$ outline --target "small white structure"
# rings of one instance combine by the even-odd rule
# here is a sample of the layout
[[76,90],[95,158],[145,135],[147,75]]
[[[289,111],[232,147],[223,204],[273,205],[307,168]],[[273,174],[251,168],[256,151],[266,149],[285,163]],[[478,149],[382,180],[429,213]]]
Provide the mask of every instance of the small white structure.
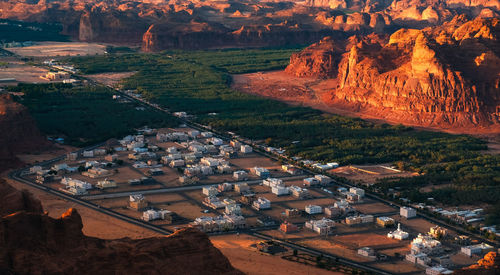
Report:
[[272,187],[275,186],[283,186],[283,181],[281,179],[273,178],[268,178],[263,180],[263,185],[266,186]]
[[216,146],[219,146],[223,144],[223,140],[219,138],[213,137],[212,139],[211,137],[210,143]]
[[100,189],[104,189],[117,187],[117,183],[113,180],[112,180],[104,179],[106,180],[99,181],[97,182],[96,187]]
[[333,233],[333,229],[335,225],[335,223],[332,219],[322,218],[324,219],[316,220],[312,220],[308,221],[305,223],[305,227],[314,231],[320,235],[328,235],[332,233]]
[[448,269],[441,266],[433,266],[435,267],[430,267],[426,268],[426,274],[429,275],[445,275],[452,274],[453,272],[452,270],[448,270]]
[[417,254],[424,253],[428,255],[438,254],[442,252],[442,243],[428,235],[424,235],[420,234],[411,242],[411,253],[413,254]]
[[83,151],[82,156],[87,158],[91,158],[94,157],[94,152],[93,150],[89,150],[87,151]]
[[349,192],[353,193],[359,196],[360,197],[364,197],[365,195],[365,191],[363,189],[355,187],[351,187],[349,190]]
[[75,179],[65,177],[61,180],[61,184],[65,185],[69,187],[76,187],[86,189],[86,190],[91,189],[93,188],[91,184],[90,183]]
[[220,193],[219,192],[215,186],[206,186],[202,188],[202,192],[205,196],[212,197],[216,196]]
[[177,160],[172,160],[169,164],[170,167],[172,168],[181,167],[185,165],[185,164],[184,160],[180,159],[175,159]]
[[472,245],[463,247],[461,248],[461,252],[466,255],[470,257],[471,257],[474,255],[480,255],[490,251],[493,250],[493,247],[485,243],[481,243],[481,244]]
[[320,174],[313,176],[318,180],[320,184],[325,185],[329,184],[333,181],[332,180],[330,177],[323,175]]
[[393,231],[388,233],[387,236],[389,238],[400,240],[408,239],[409,235],[407,232],[401,230],[400,223],[398,223],[398,225],[397,230]]
[[258,198],[258,199],[254,201],[252,206],[257,210],[261,210],[270,209],[271,207],[271,203],[268,199],[261,197]]
[[247,145],[241,145],[240,150],[241,152],[245,154],[253,152],[253,148],[251,146]]
[[272,186],[271,189],[272,193],[278,196],[287,195],[289,195],[289,191],[290,192],[288,187],[280,185],[275,185],[277,186]]
[[359,248],[357,252],[358,254],[359,255],[371,258],[375,258],[376,256],[374,249],[373,249],[369,247],[361,247],[363,248]]
[[318,214],[322,213],[322,208],[320,206],[314,205],[308,205],[306,206],[305,207],[305,212],[311,215]]
[[400,214],[403,218],[404,217],[408,219],[411,218],[416,217],[416,210],[413,208],[404,206],[400,208]]
[[311,187],[309,186],[314,186],[319,184],[320,183],[318,179],[314,177],[310,177],[312,178],[306,178],[303,180],[304,184],[305,185]]
[[268,169],[260,167],[255,167],[250,170],[256,175],[262,178],[268,178],[270,175],[270,173]]
[[246,171],[240,170],[241,171],[237,171],[233,172],[233,177],[234,179],[239,181],[248,179],[248,173]]
[[167,210],[157,210],[159,211],[153,210],[148,210],[143,212],[143,217],[142,217],[144,221],[150,221],[157,220],[161,219],[162,220],[166,219],[167,216],[171,215],[172,212]]
[[240,205],[238,204],[227,204],[225,207],[225,214],[232,215],[240,215],[242,214]]

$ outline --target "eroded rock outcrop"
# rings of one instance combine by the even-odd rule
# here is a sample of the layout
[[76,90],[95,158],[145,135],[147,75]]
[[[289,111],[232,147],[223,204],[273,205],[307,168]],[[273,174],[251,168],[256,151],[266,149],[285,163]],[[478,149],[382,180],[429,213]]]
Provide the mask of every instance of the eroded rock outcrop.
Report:
[[[327,100],[332,103],[367,112],[391,120],[426,126],[460,127],[481,126],[497,128],[499,124],[500,94],[499,36],[500,26],[498,19],[476,19],[468,22],[465,17],[461,16],[438,28],[429,28],[421,30],[401,29],[387,38],[374,39],[366,36],[351,37],[342,52],[342,58],[338,66],[338,87]],[[301,77],[303,71],[328,70],[322,67],[321,55],[326,51],[319,42],[293,57],[287,71]],[[320,72],[316,77],[325,77]],[[337,68],[330,68],[330,72]]]
[[185,274],[243,274],[233,268],[225,256],[212,245],[206,234],[194,229],[184,229],[168,236],[135,240],[128,239],[104,240],[85,236],[82,232],[83,224],[80,216],[75,209],[70,209],[59,218],[54,219],[43,213],[40,205],[29,194],[20,192],[2,182],[0,186],[0,259],[0,273],[5,274]]
[[34,121],[24,106],[14,101],[12,96],[4,94],[5,95],[0,95],[0,131],[7,134],[0,135],[0,171],[20,165],[22,163],[14,156],[19,153],[26,153],[43,149],[49,145],[49,144],[39,131]]
[[475,264],[465,268],[455,271],[454,274],[461,275],[492,275],[500,273],[500,255],[496,252],[489,252],[481,259]]
[[337,76],[337,67],[341,57],[342,52],[338,48],[331,37],[327,37],[300,52],[293,54],[290,59],[290,64],[286,69],[287,72],[300,77],[310,77],[308,76],[323,78],[331,78]]

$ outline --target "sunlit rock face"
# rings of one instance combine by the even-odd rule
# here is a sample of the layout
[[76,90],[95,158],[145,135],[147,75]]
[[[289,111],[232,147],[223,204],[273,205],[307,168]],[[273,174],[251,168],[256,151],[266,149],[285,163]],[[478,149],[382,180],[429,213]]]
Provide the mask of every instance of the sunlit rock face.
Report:
[[[329,101],[372,111],[377,114],[400,121],[406,121],[422,125],[467,127],[468,126],[484,126],[499,125],[498,109],[500,105],[500,96],[499,27],[499,20],[478,18],[474,20],[468,20],[463,16],[457,16],[451,21],[437,28],[413,29],[402,29],[389,36],[354,36],[345,41],[334,42],[326,39],[309,47],[300,53],[293,55],[286,71],[297,76],[315,76],[321,78],[338,78],[338,87],[331,94]],[[337,56],[341,56],[339,63],[333,61]]]

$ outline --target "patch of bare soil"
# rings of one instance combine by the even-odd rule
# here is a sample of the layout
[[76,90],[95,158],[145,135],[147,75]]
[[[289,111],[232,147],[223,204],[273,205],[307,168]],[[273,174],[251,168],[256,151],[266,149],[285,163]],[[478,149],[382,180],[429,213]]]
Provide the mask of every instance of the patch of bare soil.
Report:
[[[288,74],[283,71],[274,71],[270,72],[261,72],[237,75],[233,75],[233,79],[232,88],[247,93],[257,95],[282,101],[290,104],[306,106],[324,111],[324,112],[347,116],[353,116],[378,123],[400,124],[402,121],[387,119],[378,114],[384,113],[379,110],[364,108],[362,110],[358,107],[343,104],[331,101],[331,95],[334,93],[337,86],[337,79],[329,79],[305,78],[298,77]],[[492,137],[493,136],[498,136],[498,129],[494,128],[452,128],[424,127],[420,125],[409,123],[405,121],[405,125],[412,126],[418,129],[454,133],[477,135]]]
[[76,42],[37,42],[37,44],[33,46],[24,47],[8,48],[6,50],[13,52],[18,55],[22,56],[39,57],[46,57],[69,56],[82,56],[91,55],[104,54],[106,49],[106,45],[96,43]]
[[119,84],[121,80],[129,77],[135,74],[137,72],[121,72],[117,73],[104,73],[88,75],[85,76],[99,83],[106,85],[114,85]]

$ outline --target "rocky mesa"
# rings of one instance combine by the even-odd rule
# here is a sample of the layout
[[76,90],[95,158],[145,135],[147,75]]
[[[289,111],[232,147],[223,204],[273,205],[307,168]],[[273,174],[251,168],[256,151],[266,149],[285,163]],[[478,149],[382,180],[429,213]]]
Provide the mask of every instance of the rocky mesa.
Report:
[[194,229],[184,229],[168,236],[162,237],[133,240],[128,238],[113,240],[103,240],[85,236],[82,232],[83,223],[80,216],[75,209],[70,209],[59,218],[54,219],[43,213],[40,203],[27,192],[21,192],[1,181],[0,189],[0,274],[144,274],[145,270],[149,274],[243,274],[237,270],[233,268],[227,258],[213,246],[206,234]]
[[380,35],[354,36],[344,41],[335,42],[325,39],[292,56],[286,71],[297,76],[314,76],[322,78],[338,78],[338,87],[322,98],[325,102],[385,119],[415,125],[440,127],[486,127],[493,131],[499,131],[500,115],[500,42],[500,22],[498,18],[489,19],[477,18],[469,21],[462,15],[439,27],[418,29],[401,29],[389,36]]

